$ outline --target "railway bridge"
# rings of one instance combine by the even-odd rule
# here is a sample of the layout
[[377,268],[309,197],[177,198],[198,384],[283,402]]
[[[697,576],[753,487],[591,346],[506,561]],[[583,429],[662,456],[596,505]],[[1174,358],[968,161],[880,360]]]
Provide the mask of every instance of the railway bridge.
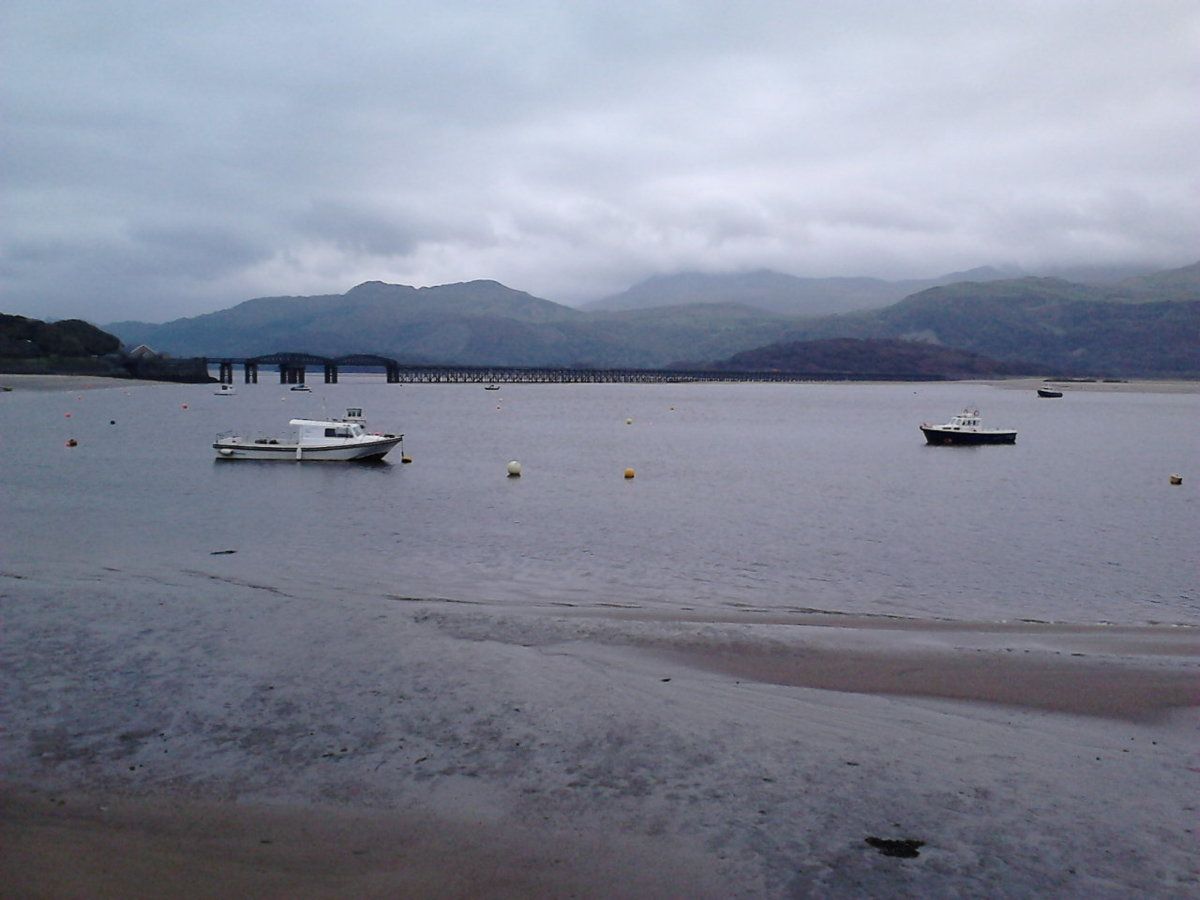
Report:
[[532,367],[402,364],[395,359],[371,354],[358,354],[330,357],[301,352],[281,352],[255,357],[229,357],[207,360],[219,367],[219,381],[233,384],[235,367],[242,365],[245,383],[257,383],[259,366],[278,366],[280,384],[304,384],[308,367],[321,367],[326,384],[338,384],[340,367],[383,369],[388,383],[463,383],[467,384],[540,383],[669,383],[694,382],[898,381],[941,380],[940,376],[860,374],[808,374],[775,370],[726,372],[722,371],[620,368]]

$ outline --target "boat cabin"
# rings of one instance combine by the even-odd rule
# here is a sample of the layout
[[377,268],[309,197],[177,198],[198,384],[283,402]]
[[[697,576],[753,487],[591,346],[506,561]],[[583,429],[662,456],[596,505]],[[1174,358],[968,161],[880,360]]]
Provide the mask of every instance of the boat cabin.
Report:
[[304,446],[335,444],[342,443],[350,439],[362,438],[366,432],[364,423],[344,420],[318,420],[292,419],[289,424],[296,429],[297,443]]
[[979,411],[975,410],[964,409],[962,412],[952,417],[951,421],[942,427],[949,430],[970,429],[977,429],[981,427],[981,421]]

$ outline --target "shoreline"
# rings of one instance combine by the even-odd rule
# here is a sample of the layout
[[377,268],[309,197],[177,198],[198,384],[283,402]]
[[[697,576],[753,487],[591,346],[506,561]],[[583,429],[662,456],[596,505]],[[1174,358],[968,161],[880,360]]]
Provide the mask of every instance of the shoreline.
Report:
[[[1034,390],[1043,385],[1049,385],[1063,392],[1064,397],[1073,392],[1110,392],[1193,394],[1200,393],[1200,380],[1174,379],[1141,379],[1135,378],[1118,381],[1086,381],[1060,380],[1053,378],[1042,378],[1022,377],[1009,379],[986,379],[975,382],[1003,389],[1014,390]],[[964,383],[972,383],[972,379]]]
[[[1033,390],[1044,384],[1050,384],[1062,389],[1065,395],[1070,392],[1111,392],[1193,394],[1200,393],[1200,380],[1164,379],[1134,379],[1118,382],[1080,382],[1038,378],[1021,377],[1008,379],[950,379],[942,381],[913,381],[893,380],[881,381],[811,380],[796,383],[830,386],[899,385],[921,385],[926,386],[942,384],[982,385],[1009,390]],[[11,374],[0,373],[0,386],[23,391],[64,391],[98,389],[132,385],[163,384],[185,384],[178,382],[117,378],[108,376]]]
[[48,392],[61,391],[66,392],[117,388],[138,385],[162,385],[179,383],[106,376],[75,375],[25,374],[0,374],[0,387],[10,388],[14,391]]

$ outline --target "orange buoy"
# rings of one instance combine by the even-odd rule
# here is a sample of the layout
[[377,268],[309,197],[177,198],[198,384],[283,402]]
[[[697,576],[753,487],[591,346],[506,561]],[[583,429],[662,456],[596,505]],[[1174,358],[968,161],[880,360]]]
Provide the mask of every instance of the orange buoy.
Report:
[[631,467],[629,467],[624,470],[624,479],[633,479],[635,476],[635,470]]

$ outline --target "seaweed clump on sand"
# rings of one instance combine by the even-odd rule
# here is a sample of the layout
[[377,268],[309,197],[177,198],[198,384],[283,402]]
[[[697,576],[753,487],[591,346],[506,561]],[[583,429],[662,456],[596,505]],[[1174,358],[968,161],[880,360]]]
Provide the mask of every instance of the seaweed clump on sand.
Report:
[[915,858],[919,856],[919,848],[925,845],[924,841],[913,839],[887,839],[871,836],[865,837],[865,842],[879,851],[883,855],[902,858]]

